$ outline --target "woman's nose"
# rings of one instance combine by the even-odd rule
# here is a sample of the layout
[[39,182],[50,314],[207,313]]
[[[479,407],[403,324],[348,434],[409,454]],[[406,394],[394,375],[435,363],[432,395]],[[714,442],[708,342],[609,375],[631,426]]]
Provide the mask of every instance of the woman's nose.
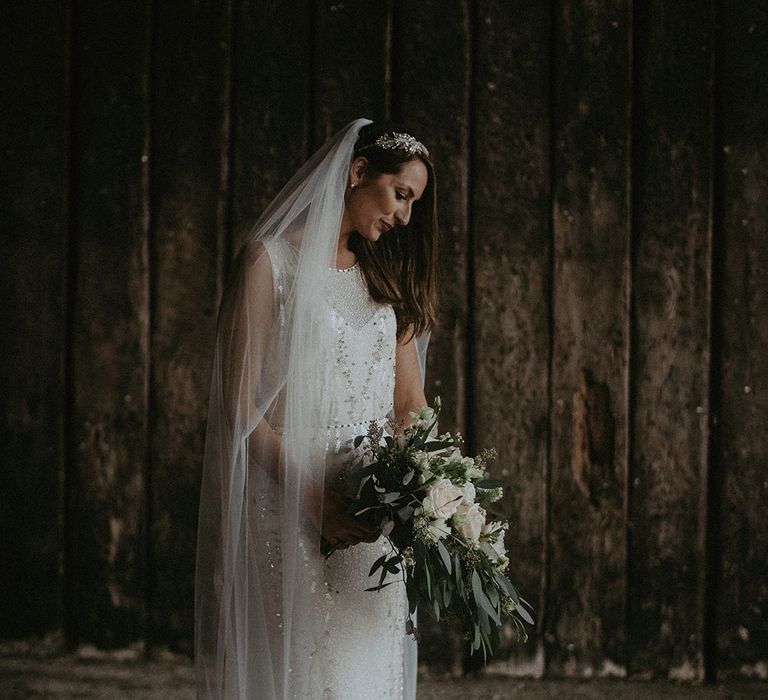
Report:
[[410,220],[411,212],[411,207],[410,203],[408,203],[395,213],[396,220],[398,225],[402,226],[406,226]]

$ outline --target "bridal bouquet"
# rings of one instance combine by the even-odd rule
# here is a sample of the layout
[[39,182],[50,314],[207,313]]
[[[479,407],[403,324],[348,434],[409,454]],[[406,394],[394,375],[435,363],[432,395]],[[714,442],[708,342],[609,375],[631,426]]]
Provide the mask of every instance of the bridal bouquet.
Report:
[[[504,520],[491,520],[492,504],[502,497],[502,482],[485,479],[485,464],[495,456],[495,450],[486,450],[474,459],[460,454],[461,437],[447,433],[432,439],[431,434],[437,423],[442,403],[437,396],[432,407],[411,414],[415,422],[394,436],[386,435],[376,423],[372,423],[366,435],[357,437],[354,442],[357,460],[344,485],[351,512],[379,526],[391,546],[391,551],[373,562],[369,575],[379,573],[378,584],[366,590],[377,591],[400,580],[405,584],[409,604],[406,631],[416,635],[413,614],[419,605],[439,621],[448,617],[460,621],[473,654],[481,648],[485,657],[499,646],[502,618],[511,619],[521,639],[528,639],[523,622],[533,624],[528,607],[506,575],[509,563],[503,539],[508,526]],[[325,552],[329,557],[333,550],[329,548]]]

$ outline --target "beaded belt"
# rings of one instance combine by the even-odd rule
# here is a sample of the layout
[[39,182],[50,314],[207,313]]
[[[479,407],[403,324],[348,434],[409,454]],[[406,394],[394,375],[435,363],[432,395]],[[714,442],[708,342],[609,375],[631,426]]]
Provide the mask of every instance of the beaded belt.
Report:
[[342,431],[347,432],[352,428],[358,427],[360,429],[354,435],[362,435],[366,433],[371,422],[376,422],[380,427],[387,423],[389,419],[386,417],[374,419],[366,419],[358,422],[339,424],[333,424],[326,427],[326,453],[333,447],[333,453],[338,454],[341,448],[342,441],[341,436]]

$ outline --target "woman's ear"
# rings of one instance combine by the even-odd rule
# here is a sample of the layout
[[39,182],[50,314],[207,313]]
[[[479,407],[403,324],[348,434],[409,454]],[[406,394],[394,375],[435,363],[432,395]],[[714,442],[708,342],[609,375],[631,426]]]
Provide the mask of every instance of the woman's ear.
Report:
[[367,158],[363,156],[359,156],[354,159],[350,167],[350,183],[359,184],[363,183],[365,180],[367,172],[368,164]]

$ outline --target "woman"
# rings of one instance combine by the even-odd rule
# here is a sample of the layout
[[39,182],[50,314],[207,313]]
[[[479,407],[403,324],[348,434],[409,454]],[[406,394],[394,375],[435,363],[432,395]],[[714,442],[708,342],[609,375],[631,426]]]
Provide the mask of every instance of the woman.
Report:
[[[435,179],[427,149],[404,129],[357,120],[337,134],[295,175],[262,216],[240,253],[220,310],[210,401],[200,512],[196,576],[196,658],[199,698],[413,698],[415,694],[415,643],[404,636],[405,590],[395,585],[376,593],[367,592],[369,566],[384,550],[379,530],[347,514],[338,498],[338,482],[350,460],[352,438],[365,431],[370,421],[407,420],[408,413],[425,405],[418,342],[433,326],[436,265]],[[339,549],[327,562],[320,554],[321,537]]]

